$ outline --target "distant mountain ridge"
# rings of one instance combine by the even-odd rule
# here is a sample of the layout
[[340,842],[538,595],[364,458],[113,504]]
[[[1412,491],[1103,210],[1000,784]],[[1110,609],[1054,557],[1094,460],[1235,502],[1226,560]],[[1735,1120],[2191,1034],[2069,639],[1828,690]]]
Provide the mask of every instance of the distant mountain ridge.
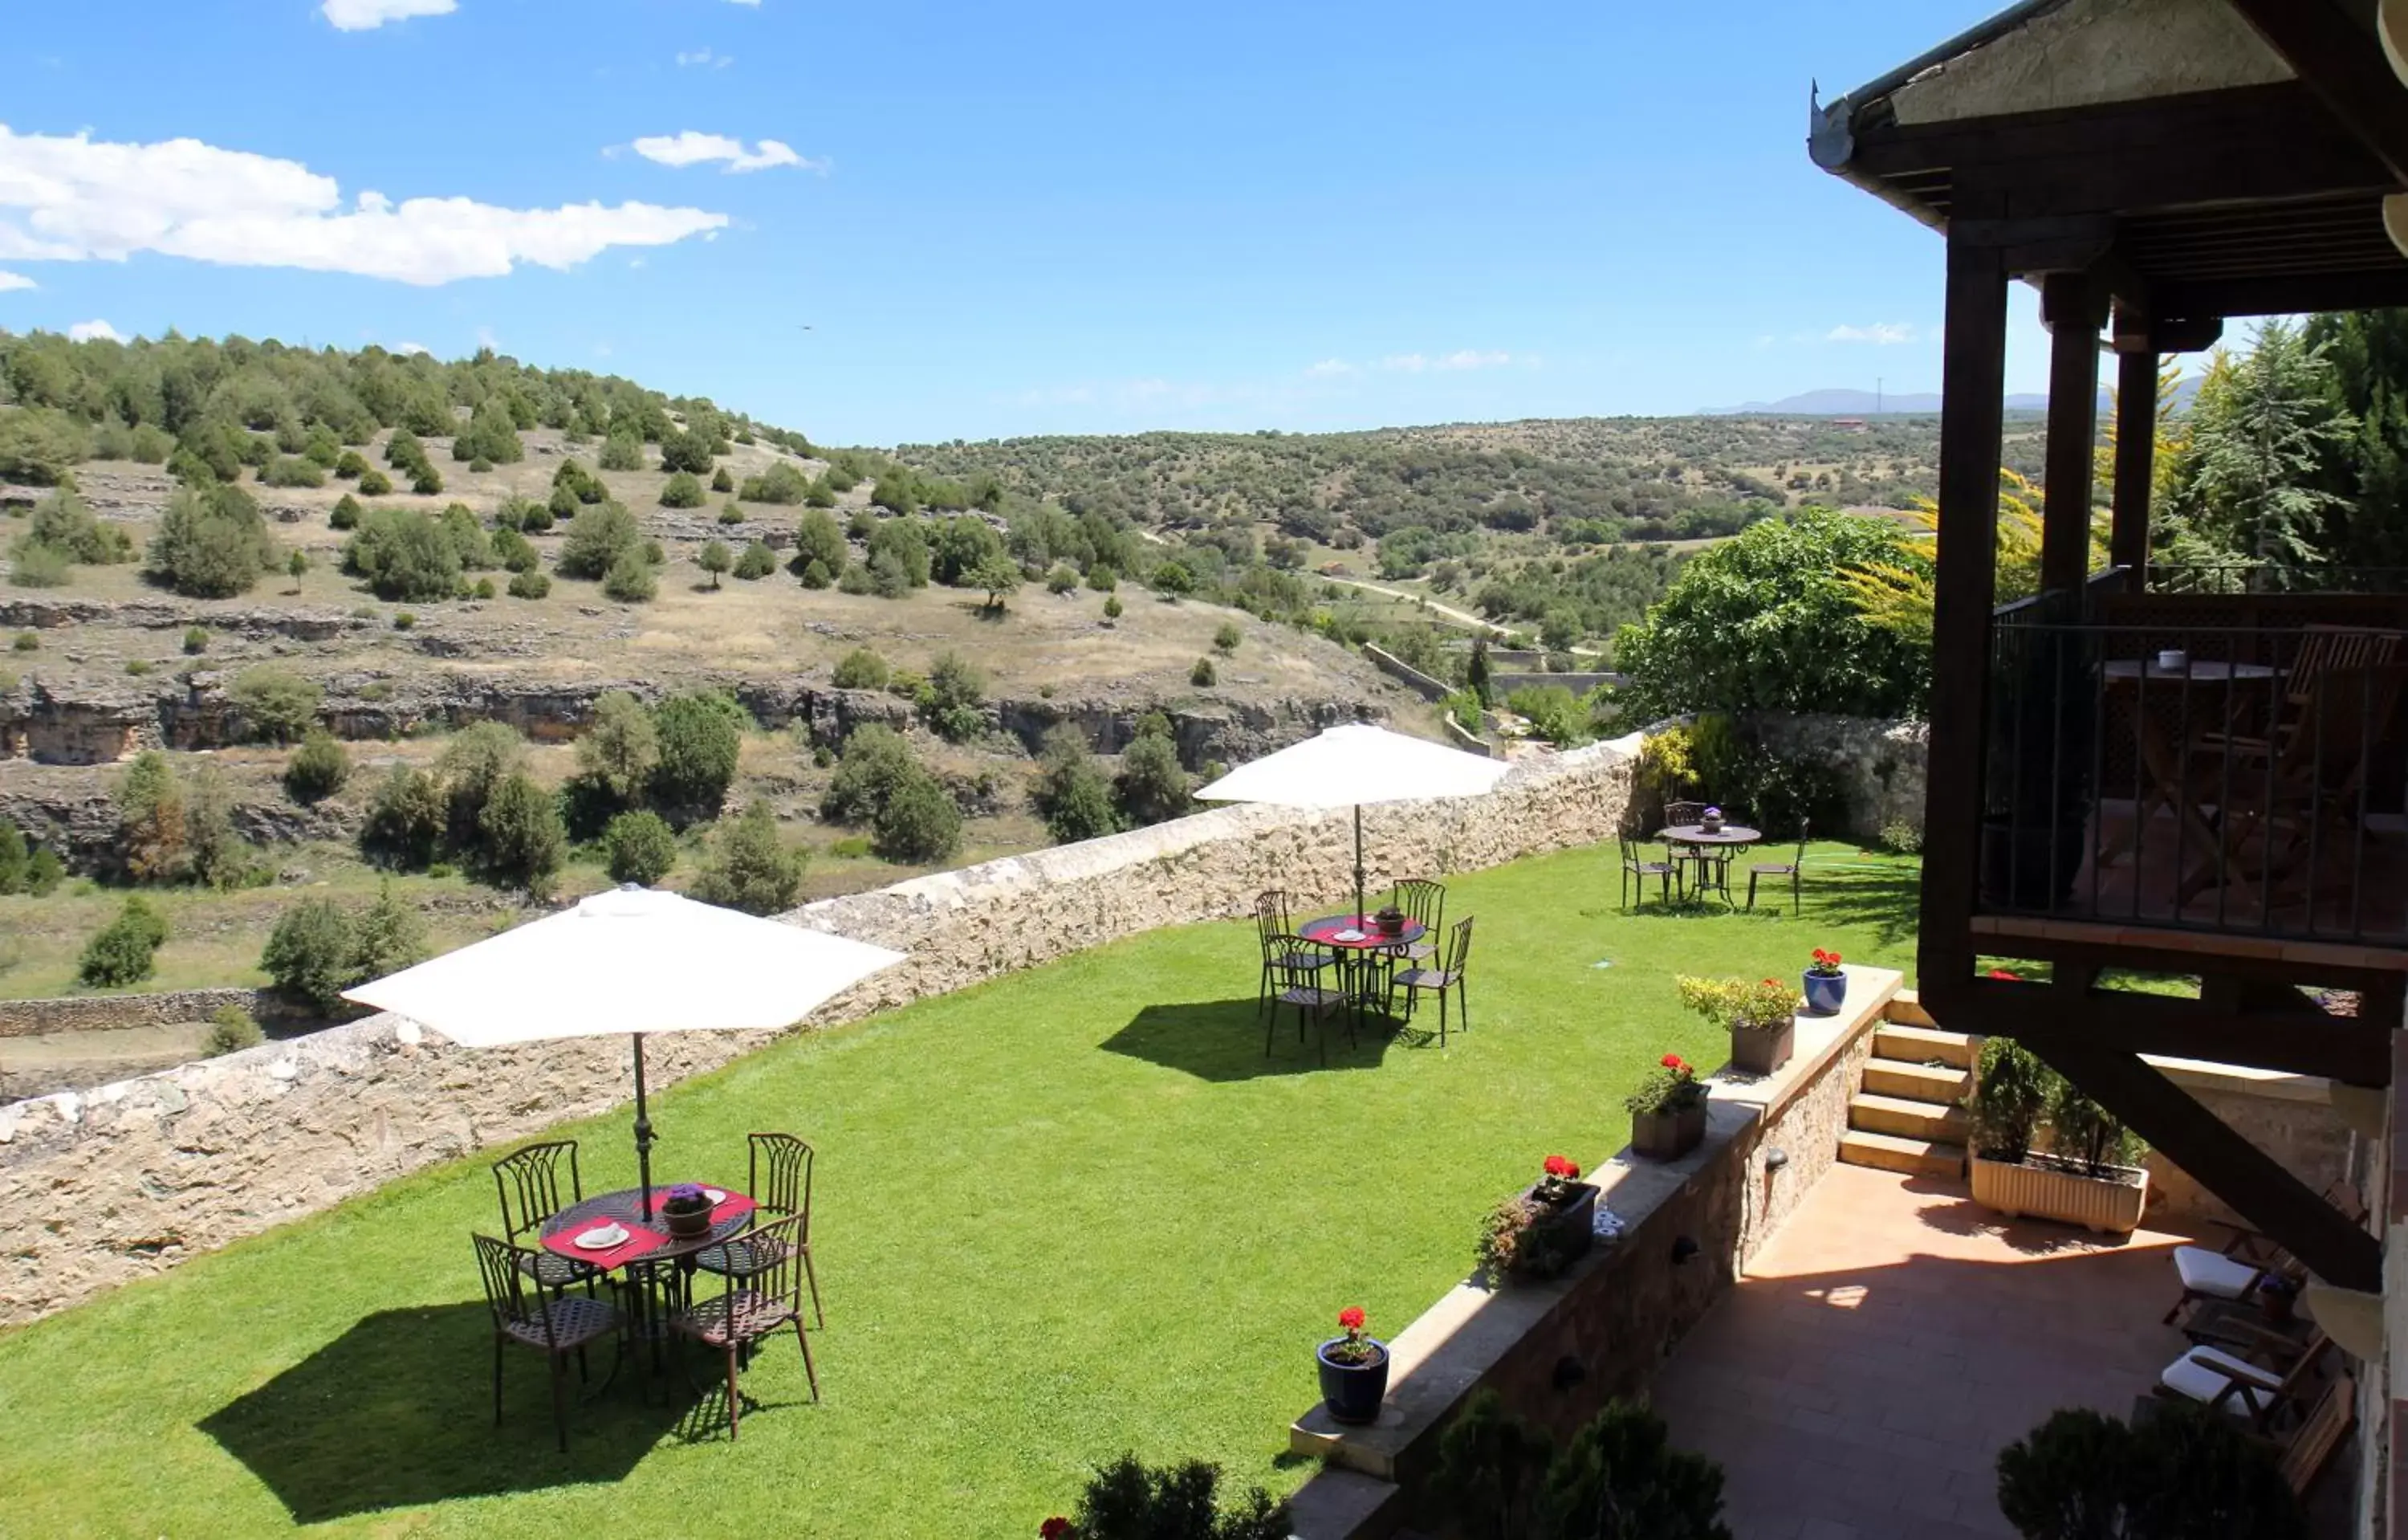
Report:
[[[1819,388],[1770,402],[1752,401],[1734,407],[1702,408],[1695,416],[1768,415],[1859,417],[1935,414],[1941,410],[1942,396],[1937,393],[1879,394],[1845,388]],[[2046,394],[2011,394],[2004,397],[2004,409],[2011,411],[2043,411],[2048,404]],[[2196,396],[2200,378],[2191,374],[2181,379],[2174,389],[2175,409],[2187,410]],[[2101,388],[2098,407],[2102,413],[2111,408],[2111,393]]]

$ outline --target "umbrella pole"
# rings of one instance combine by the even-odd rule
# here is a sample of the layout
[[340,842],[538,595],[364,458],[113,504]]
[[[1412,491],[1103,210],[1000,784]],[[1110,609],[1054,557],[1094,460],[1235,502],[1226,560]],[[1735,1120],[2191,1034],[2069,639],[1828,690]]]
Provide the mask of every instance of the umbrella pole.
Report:
[[1359,803],[1354,806],[1354,871],[1356,902],[1355,914],[1357,924],[1365,915],[1365,876],[1361,808]]
[[639,1217],[649,1220],[652,1209],[652,1185],[650,1172],[650,1151],[654,1138],[647,1109],[643,1037],[642,1033],[633,1033],[636,1116],[634,1129],[642,1193]]

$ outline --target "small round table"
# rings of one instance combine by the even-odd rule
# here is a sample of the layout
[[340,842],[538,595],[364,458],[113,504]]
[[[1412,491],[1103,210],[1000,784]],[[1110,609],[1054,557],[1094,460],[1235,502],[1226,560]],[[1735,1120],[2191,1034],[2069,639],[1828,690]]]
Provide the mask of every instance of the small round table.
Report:
[[1728,856],[1708,857],[1701,853],[1709,848],[1724,851],[1739,849],[1759,842],[1763,837],[1759,829],[1727,822],[1712,831],[1700,824],[1670,826],[1657,831],[1656,838],[1668,845],[1690,846],[1698,871],[1699,892],[1706,891],[1711,871],[1713,885],[1719,889],[1727,906],[1736,907],[1728,887]]
[[[659,1303],[650,1284],[664,1264],[675,1268],[669,1282],[679,1288],[695,1270],[697,1254],[748,1230],[756,1206],[750,1197],[733,1188],[719,1188],[726,1194],[718,1208],[729,1211],[702,1234],[686,1238],[669,1234],[665,1220],[644,1216],[642,1189],[631,1188],[599,1194],[565,1207],[542,1222],[539,1233],[552,1254],[584,1261],[606,1274],[621,1268],[627,1269],[638,1334],[652,1343],[656,1371],[666,1322],[654,1313]],[[624,1245],[593,1255],[556,1240],[581,1232],[604,1219],[658,1233],[659,1243],[634,1248]],[[672,1184],[655,1184],[651,1190],[656,1205]]]
[[1297,932],[1304,940],[1331,951],[1348,981],[1344,986],[1358,1012],[1375,1001],[1384,1008],[1385,1000],[1374,995],[1370,979],[1378,962],[1426,938],[1428,928],[1408,917],[1398,933],[1381,933],[1375,919],[1360,915],[1343,914],[1320,917],[1303,924]]

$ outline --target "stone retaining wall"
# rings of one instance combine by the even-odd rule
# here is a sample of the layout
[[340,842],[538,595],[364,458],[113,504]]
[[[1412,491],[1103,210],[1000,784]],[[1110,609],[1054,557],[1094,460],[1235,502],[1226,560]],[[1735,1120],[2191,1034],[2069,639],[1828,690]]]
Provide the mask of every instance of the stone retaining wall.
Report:
[[[105,1087],[0,1106],[0,1325],[39,1317],[112,1286],[353,1197],[415,1170],[611,1108],[627,1094],[626,1044],[616,1039],[567,1040],[471,1052],[452,1047],[392,1015],[382,1015]],[[1246,913],[1265,886],[1333,896],[1351,887],[1351,815],[1236,805],[1125,834],[1004,859],[805,906],[785,920],[903,949],[910,959],[867,981],[812,1018],[823,1026],[925,998],[1150,928]],[[1466,871],[1609,838],[1624,815],[1637,738],[1527,762],[1483,798],[1365,808],[1366,860],[1373,885],[1435,871]],[[772,1043],[779,1034],[667,1034],[647,1047],[649,1077],[661,1087]]]
[[0,1038],[208,1021],[222,1007],[232,1003],[260,1020],[292,1015],[291,1007],[270,990],[234,987],[112,996],[90,996],[0,1001]]
[[[2331,1100],[2331,1083],[2326,1079],[2154,1057],[2149,1061],[2235,1131],[2243,1135],[2314,1190],[2352,1177],[2353,1134]],[[2147,1224],[2180,1229],[2204,1221],[2214,1224],[2245,1225],[2237,1213],[2161,1154],[2152,1151],[2146,1159],[2151,1188]]]
[[1384,672],[1405,684],[1427,699],[1434,701],[1443,698],[1453,691],[1448,684],[1407,664],[1383,649],[1366,642],[1362,649],[1365,656]]
[[1923,828],[1927,778],[1928,726],[1918,722],[1766,712],[1750,718],[1767,746],[1779,753],[1830,765],[1842,774],[1848,789],[1850,817],[1847,828],[1815,831],[1870,842],[1879,838],[1885,827],[1900,824],[1919,832]]

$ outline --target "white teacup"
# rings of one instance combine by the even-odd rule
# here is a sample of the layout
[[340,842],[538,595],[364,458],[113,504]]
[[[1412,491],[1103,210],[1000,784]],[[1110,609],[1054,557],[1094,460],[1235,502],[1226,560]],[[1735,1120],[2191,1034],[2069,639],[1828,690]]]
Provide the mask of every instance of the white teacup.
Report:
[[2186,651],[2179,649],[2168,649],[2157,652],[2155,663],[2159,670],[2170,672],[2182,672],[2187,669],[2189,661]]

